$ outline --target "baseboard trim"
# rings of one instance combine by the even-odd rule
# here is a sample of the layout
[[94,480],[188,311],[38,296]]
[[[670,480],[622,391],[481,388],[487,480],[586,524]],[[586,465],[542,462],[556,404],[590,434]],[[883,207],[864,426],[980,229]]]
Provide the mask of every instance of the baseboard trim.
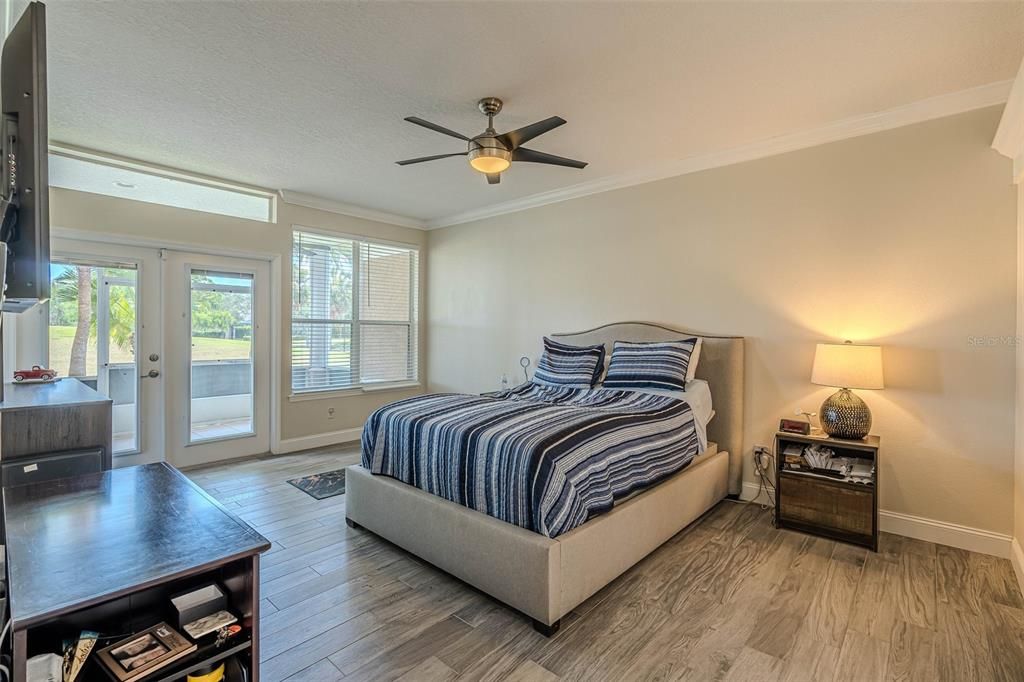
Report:
[[283,454],[344,443],[359,441],[362,434],[362,427],[358,427],[330,432],[281,440],[276,449],[273,450],[273,454]]
[[977,528],[886,510],[879,510],[880,529],[883,531],[967,550],[1010,559],[1012,538],[1008,535]]
[[741,500],[747,502],[754,502],[774,506],[775,501],[770,490],[762,491],[761,486],[757,483],[744,481],[740,495]]
[[[879,523],[881,531],[999,557],[1011,559],[1023,592],[1024,590],[1024,552],[1019,543],[1010,536],[986,530],[888,510],[879,510]],[[741,495],[741,500],[766,504],[774,504],[774,500],[761,493],[760,486],[752,482],[744,482]]]
[[1011,554],[1010,558],[1020,589],[1024,594],[1024,550],[1016,538],[1011,539]]

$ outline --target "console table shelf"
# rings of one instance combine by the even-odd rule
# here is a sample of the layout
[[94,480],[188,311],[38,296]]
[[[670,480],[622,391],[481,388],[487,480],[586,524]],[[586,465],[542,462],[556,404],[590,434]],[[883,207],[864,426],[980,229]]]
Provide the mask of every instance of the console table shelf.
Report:
[[[170,596],[215,581],[225,589],[231,611],[237,615],[244,630],[219,648],[200,642],[199,650],[142,679],[146,682],[181,679],[198,664],[240,655],[254,680],[258,680],[259,557],[271,544],[174,468],[163,463],[121,469],[5,489],[2,494],[7,524],[7,561],[13,637],[13,680],[24,682],[26,659],[39,653],[59,653],[60,640],[77,636],[81,630],[93,630],[119,639],[164,621],[175,627]],[[103,680],[94,658],[90,657],[91,672]]]
[[6,384],[0,404],[0,414],[3,421],[3,433],[0,439],[0,457],[6,464],[16,460],[33,460],[39,456],[62,452],[91,449],[102,449],[102,469],[110,469],[112,464],[112,400],[74,378],[68,377],[53,382],[30,384]]

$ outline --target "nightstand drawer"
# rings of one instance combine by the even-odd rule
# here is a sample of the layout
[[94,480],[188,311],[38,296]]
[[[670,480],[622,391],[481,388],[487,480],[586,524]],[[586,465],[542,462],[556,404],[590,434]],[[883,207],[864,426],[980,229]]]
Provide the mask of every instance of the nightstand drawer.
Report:
[[782,473],[779,483],[779,512],[780,520],[830,528],[841,532],[870,537],[873,533],[874,509],[873,488],[855,489],[846,484],[795,474]]

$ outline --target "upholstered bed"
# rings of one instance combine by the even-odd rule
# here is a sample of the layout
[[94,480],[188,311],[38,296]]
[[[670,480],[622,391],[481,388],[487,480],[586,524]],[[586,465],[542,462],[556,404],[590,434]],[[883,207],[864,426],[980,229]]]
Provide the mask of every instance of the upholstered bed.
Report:
[[350,526],[366,528],[530,616],[538,630],[548,635],[557,630],[561,617],[681,530],[724,497],[740,493],[742,470],[743,366],[743,338],[700,334],[649,323],[628,322],[607,325],[587,331],[552,335],[557,341],[578,346],[604,344],[610,353],[615,341],[652,342],[673,341],[685,336],[699,336],[703,343],[695,378],[707,380],[713,396],[715,416],[706,427],[707,446],[682,469],[598,515],[566,529],[554,537],[506,522],[387,476],[374,475],[362,465],[348,468],[346,517]]

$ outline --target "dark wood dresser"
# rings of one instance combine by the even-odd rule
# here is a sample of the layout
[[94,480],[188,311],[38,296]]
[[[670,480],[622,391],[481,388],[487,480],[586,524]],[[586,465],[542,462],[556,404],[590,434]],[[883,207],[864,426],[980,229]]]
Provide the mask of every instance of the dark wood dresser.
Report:
[[112,400],[74,378],[64,378],[56,382],[33,384],[6,384],[0,404],[0,459],[6,461],[43,454],[99,448],[103,449],[104,470],[112,467]]
[[[242,632],[226,642],[201,644],[198,650],[143,678],[144,682],[180,680],[201,666],[237,655],[250,671],[250,680],[258,680],[259,557],[271,544],[174,468],[164,463],[117,469],[79,477],[8,488],[2,492],[7,524],[7,560],[13,639],[13,680],[24,682],[27,658],[42,653],[59,653],[61,641],[87,629],[119,638],[165,621],[176,628],[170,596],[214,581],[224,588],[231,609],[243,627]],[[82,680],[106,680],[93,654],[84,668]]]
[[[846,440],[814,435],[807,436],[778,432],[775,439],[776,471],[776,526],[801,531],[867,547],[877,552],[878,540],[878,464],[880,441],[878,436],[869,436],[862,440]],[[789,463],[785,452],[800,452],[815,444],[827,448],[844,461],[857,464],[861,475],[833,478],[816,472],[805,463],[796,463],[797,455],[791,455]]]

